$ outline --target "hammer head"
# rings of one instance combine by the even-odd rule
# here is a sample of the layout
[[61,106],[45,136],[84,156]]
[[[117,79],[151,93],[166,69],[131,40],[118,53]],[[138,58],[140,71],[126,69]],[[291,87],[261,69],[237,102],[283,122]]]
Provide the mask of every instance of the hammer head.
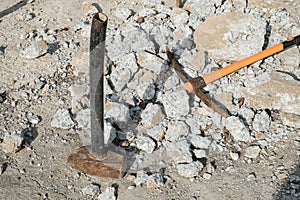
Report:
[[68,158],[67,164],[71,167],[85,173],[95,176],[109,178],[119,178],[123,177],[124,173],[125,173],[127,168],[126,161],[126,155],[123,154],[125,153],[109,150],[102,155],[96,155],[90,152],[89,149],[91,147],[81,147],[72,153]]

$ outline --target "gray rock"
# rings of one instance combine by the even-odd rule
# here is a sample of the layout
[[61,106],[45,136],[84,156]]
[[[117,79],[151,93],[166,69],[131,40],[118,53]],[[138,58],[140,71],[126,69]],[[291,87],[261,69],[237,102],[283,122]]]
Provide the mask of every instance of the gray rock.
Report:
[[114,86],[115,90],[119,92],[124,89],[124,88],[126,85],[132,78],[134,74],[138,69],[138,64],[137,66],[135,55],[131,53],[124,57],[120,58],[116,65],[116,67],[112,69],[112,71],[110,75],[110,79]]
[[168,124],[168,128],[165,135],[165,139],[169,141],[177,141],[180,137],[184,137],[186,136],[190,133],[188,125],[182,121],[170,121]]
[[298,48],[291,48],[284,51],[277,55],[277,56],[280,60],[281,63],[280,68],[281,70],[289,72],[293,72],[298,78],[300,74],[299,67],[298,67],[300,64],[300,57],[299,55],[300,53]]
[[208,137],[204,137],[200,135],[191,135],[189,138],[190,143],[196,148],[204,149],[208,149],[212,141],[211,137],[207,136]]
[[73,85],[69,87],[69,90],[71,94],[71,97],[75,99],[78,99],[83,96],[88,94],[89,92],[89,86],[86,84],[82,84],[84,85]]
[[41,123],[41,117],[31,112],[27,112],[26,115],[27,120],[33,125],[35,125],[39,123],[40,121]]
[[182,116],[186,116],[190,111],[189,101],[189,97],[187,93],[185,91],[181,90],[182,91],[172,92],[166,92],[161,98],[161,102],[163,103],[164,109],[168,117],[173,117],[173,118]]
[[134,180],[135,185],[138,186],[139,186],[146,183],[148,178],[148,176],[147,172],[146,172],[142,170],[140,171],[138,171],[136,175],[136,178]]
[[138,186],[146,185],[147,188],[152,189],[160,187],[164,185],[163,177],[161,173],[154,173],[150,175],[149,175],[144,171],[142,170],[137,172],[137,175],[134,181],[135,185]]
[[68,129],[74,126],[75,124],[72,119],[68,110],[66,109],[58,109],[56,113],[52,118],[51,125],[51,127],[64,129]]
[[255,173],[250,173],[247,177],[247,181],[255,181],[256,180],[256,176]]
[[22,142],[23,144],[24,139],[21,135],[17,133],[12,133],[14,134],[5,134],[2,143],[0,143],[0,147],[1,147],[3,152],[8,153],[15,153],[19,151],[22,147]]
[[91,124],[90,123],[90,109],[83,109],[85,110],[80,110],[77,114],[75,120],[77,121],[77,125],[79,128],[86,129],[90,129]]
[[146,50],[154,53],[155,48],[153,43],[150,40],[145,31],[135,24],[129,24],[122,29],[121,30],[122,36],[124,37],[123,42],[125,44],[129,45],[131,50],[132,51],[136,52]]
[[113,13],[113,15],[120,19],[124,21],[128,19],[133,13],[134,12],[130,9],[126,8],[116,8]]
[[152,127],[154,128],[148,129],[147,130],[147,135],[149,135],[149,136],[157,141],[162,141],[162,140],[164,137],[166,128],[160,124],[159,125]]
[[183,176],[181,177],[192,178],[199,175],[199,174],[203,168],[203,164],[201,162],[197,161],[186,164],[178,164],[176,167],[179,175]]
[[199,158],[203,158],[207,157],[208,153],[208,150],[202,149],[194,149],[193,152],[197,159],[198,158],[201,159]]
[[127,190],[128,189],[129,190],[134,190],[136,187],[134,185],[128,186]]
[[253,119],[255,114],[253,110],[244,106],[239,110],[239,114],[245,119],[246,119],[247,123],[249,124],[251,123]]
[[154,141],[149,137],[143,136],[136,138],[136,145],[138,149],[145,151],[145,152],[150,154],[151,153],[155,150],[156,145]]
[[163,141],[163,144],[166,149],[166,155],[170,158],[176,163],[189,163],[193,161],[190,146],[191,146],[189,142],[184,138],[183,138],[178,141],[174,142]]
[[259,146],[250,146],[246,148],[245,151],[245,157],[252,158],[254,159],[255,158],[258,156],[261,150]]
[[[174,35],[172,30],[170,26],[162,24],[151,24],[150,27],[146,22],[143,26],[143,29],[148,29],[149,33],[152,37],[150,38],[153,38],[152,41],[154,40],[156,44],[159,49],[156,49],[160,51],[160,52],[165,51],[166,46],[172,46],[172,42],[174,42],[173,37],[174,39]],[[148,25],[148,27],[146,26]],[[156,37],[153,37],[154,36]]]
[[225,61],[233,62],[242,59],[260,51],[264,43],[265,27],[265,21],[256,18],[251,15],[240,12],[229,12],[224,14],[223,14],[209,18],[204,22],[199,24],[195,31],[194,36],[195,42],[197,46],[202,47],[207,50],[210,56],[216,61],[221,63]]
[[155,81],[157,77],[157,75],[153,72],[145,70],[139,70],[135,75],[131,82],[127,84],[128,88],[136,91],[137,95],[141,98],[139,99],[151,100],[155,95],[154,79]]
[[96,198],[99,200],[115,200],[117,199],[116,194],[116,188],[114,187],[108,187]]
[[149,128],[150,128],[157,125],[162,122],[163,118],[164,120],[164,115],[163,113],[160,105],[156,104],[149,103],[144,110],[141,115],[142,120],[141,123],[144,127]]
[[226,123],[225,121],[226,127],[230,133],[236,141],[249,142],[251,138],[250,135],[248,128],[244,125],[238,117],[232,116],[227,118],[226,119]]
[[163,3],[162,2],[161,0],[142,0],[142,4],[146,7],[154,7]]
[[166,69],[167,65],[166,61],[162,59],[157,56],[144,51],[137,53],[138,64],[142,67],[148,70],[152,71],[158,75],[162,72],[161,71]]
[[100,189],[100,185],[92,183],[93,184],[90,184],[84,187],[81,191],[83,195],[87,195],[94,196]]
[[156,10],[148,8],[143,8],[145,9],[141,9],[138,14],[139,17],[149,17],[153,16],[158,12]]
[[212,175],[213,174],[208,173],[204,173],[203,176],[204,179],[207,180],[211,179]]
[[295,80],[290,76],[286,74],[278,72],[272,72],[269,79],[262,81],[252,80],[259,83],[255,86],[251,87],[247,87],[247,89],[245,93],[245,97],[250,107],[258,110],[262,109],[262,110],[267,108],[273,110],[281,110],[282,112],[289,113],[297,115],[300,115],[300,90],[297,88],[300,88],[300,82]]
[[262,132],[268,132],[270,128],[271,120],[271,119],[267,112],[265,111],[260,112],[262,113],[257,113],[254,118],[253,123],[253,128],[255,131]]
[[47,53],[48,47],[47,43],[45,41],[41,40],[33,42],[31,45],[30,45],[24,49],[22,51],[21,49],[20,55],[22,58],[31,59],[37,58],[41,56],[42,56]]
[[18,14],[16,17],[17,20],[22,21],[29,21],[33,19],[36,15],[33,13],[20,13],[22,14]]
[[189,14],[186,10],[178,8],[174,8],[173,11],[171,20],[175,26],[179,28],[180,27],[187,23],[189,19]]
[[200,1],[195,0],[191,0],[186,2],[185,3],[185,8],[192,13],[196,14],[201,18],[205,18],[215,12],[215,6],[222,4],[220,0],[205,0],[198,2]]
[[111,118],[118,123],[119,122],[128,122],[126,121],[130,118],[129,113],[129,108],[123,104],[114,102],[107,102],[105,106],[105,118]]
[[168,77],[164,84],[164,89],[167,90],[168,90],[178,87],[180,83],[180,80],[178,76],[173,75],[169,77]]
[[190,58],[188,58],[187,63],[188,64],[183,66],[188,66],[189,68],[198,72],[201,72],[203,70],[206,63],[208,59],[204,50],[205,49],[199,48],[191,50],[186,50],[190,52],[191,52]]
[[239,159],[239,154],[234,152],[230,152],[230,157],[233,158],[231,159],[235,161]]
[[82,5],[81,9],[83,13],[87,16],[93,15],[99,12],[97,8],[91,3],[87,2],[83,2]]
[[104,143],[107,144],[111,144],[113,140],[117,137],[117,132],[115,128],[109,123],[105,121],[104,122]]
[[195,135],[201,134],[202,125],[204,128],[207,124],[208,126],[208,121],[202,117],[200,117],[196,115],[191,115],[193,116],[189,116],[185,121],[185,122],[189,127],[191,133]]

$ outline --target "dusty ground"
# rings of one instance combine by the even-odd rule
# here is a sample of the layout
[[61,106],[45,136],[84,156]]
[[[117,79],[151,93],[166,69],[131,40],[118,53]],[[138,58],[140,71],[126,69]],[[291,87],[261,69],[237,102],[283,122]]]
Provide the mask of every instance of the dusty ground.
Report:
[[[193,199],[238,199],[282,199],[281,190],[285,191],[286,179],[273,178],[277,168],[282,165],[288,173],[300,175],[299,162],[297,152],[299,145],[296,141],[299,134],[295,131],[286,138],[282,139],[276,146],[273,151],[276,155],[273,160],[259,158],[251,164],[245,163],[241,159],[234,162],[235,170],[225,170],[229,165],[224,157],[228,156],[225,152],[217,155],[209,155],[217,161],[216,170],[210,180],[197,179],[192,181],[178,176],[176,172],[168,169],[166,173],[174,181],[167,181],[164,187],[157,189],[148,189],[144,187],[137,187],[133,190],[126,189],[133,183],[126,177],[120,180],[99,178],[83,174],[66,166],[67,156],[75,149],[81,146],[81,142],[74,129],[64,130],[51,128],[50,122],[58,107],[70,108],[71,100],[67,87],[77,82],[78,78],[66,69],[71,61],[72,56],[87,51],[89,39],[83,37],[79,34],[74,33],[73,28],[78,20],[85,17],[81,10],[82,0],[37,0],[33,3],[24,4],[17,9],[6,10],[18,4],[19,0],[1,0],[0,7],[0,45],[7,45],[4,56],[0,58],[0,92],[7,91],[7,103],[0,104],[1,117],[0,122],[0,128],[5,125],[5,129],[10,131],[26,129],[27,125],[24,120],[26,113],[31,112],[41,117],[41,121],[35,127],[38,134],[34,141],[29,146],[14,154],[7,154],[0,152],[0,163],[6,168],[0,176],[0,193],[1,199],[91,199],[91,197],[83,195],[81,191],[87,184],[94,183],[101,185],[101,190],[116,183],[118,187],[118,199]],[[62,48],[56,52],[57,43],[50,44],[54,50],[37,59],[28,59],[20,58],[19,54],[21,46],[26,46],[25,34],[34,30],[46,29],[57,29],[57,40],[80,42],[80,48],[68,49]],[[54,90],[39,91],[39,98],[35,99],[25,94],[34,95],[31,90],[35,79],[45,77],[49,83],[53,83],[58,87]],[[288,1],[274,1],[274,6],[283,6],[298,20],[299,2],[294,6]],[[98,1],[104,12],[109,13],[109,7],[117,7],[108,0]],[[31,12],[36,15],[32,20],[26,21],[18,19],[19,14]],[[266,5],[258,3],[263,1],[249,1],[249,5],[262,8]],[[255,181],[247,181],[247,176],[254,171],[256,175]],[[15,99],[19,100],[14,108],[11,104]],[[167,6],[176,2],[166,1]],[[61,77],[61,71],[65,72],[66,76]],[[286,199],[297,199],[295,196]]]

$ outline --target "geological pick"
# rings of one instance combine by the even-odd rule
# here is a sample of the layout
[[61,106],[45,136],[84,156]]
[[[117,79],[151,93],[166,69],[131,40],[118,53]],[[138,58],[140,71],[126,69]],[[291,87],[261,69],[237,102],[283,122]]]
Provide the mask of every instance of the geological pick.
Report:
[[211,108],[218,113],[225,117],[230,116],[226,111],[219,107],[216,103],[206,96],[202,90],[206,85],[215,81],[240,69],[261,60],[280,52],[287,49],[300,44],[300,35],[298,35],[278,44],[264,50],[249,57],[243,59],[225,67],[217,70],[205,75],[193,78],[189,78],[184,72],[180,66],[180,65],[175,59],[169,49],[167,47],[166,51],[168,58],[176,72],[178,73],[182,81],[184,82],[183,87],[187,92],[191,93],[195,93],[207,106]]

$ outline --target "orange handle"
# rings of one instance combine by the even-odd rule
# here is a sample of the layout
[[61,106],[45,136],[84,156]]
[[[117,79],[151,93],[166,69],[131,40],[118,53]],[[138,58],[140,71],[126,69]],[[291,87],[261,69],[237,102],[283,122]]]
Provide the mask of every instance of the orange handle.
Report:
[[284,46],[283,43],[280,43],[263,51],[246,58],[236,62],[230,65],[223,68],[217,70],[209,74],[203,76],[203,78],[206,84],[210,83],[218,79],[236,71],[244,67],[254,63],[260,60],[270,56],[283,50],[284,50]]

